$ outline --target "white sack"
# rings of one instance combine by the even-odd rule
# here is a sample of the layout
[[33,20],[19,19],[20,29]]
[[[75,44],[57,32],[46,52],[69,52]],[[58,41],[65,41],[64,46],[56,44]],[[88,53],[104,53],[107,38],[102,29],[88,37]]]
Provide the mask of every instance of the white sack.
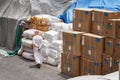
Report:
[[44,33],[44,39],[50,42],[52,42],[54,40],[58,40],[59,38],[59,32],[58,32],[51,30],[49,31]]
[[68,24],[64,23],[52,23],[50,27],[52,31],[53,30],[59,32],[59,39],[62,40],[62,32],[65,31],[72,31],[73,29],[72,23]]
[[62,40],[55,40],[51,43],[50,48],[52,48],[60,52],[61,54],[63,51],[63,47],[62,49],[63,44]]
[[26,53],[27,52],[33,53],[33,48],[24,47],[23,49]]
[[59,59],[60,58],[60,54],[57,50],[53,49],[49,49],[48,53],[48,57],[50,57],[54,59]]
[[47,57],[48,56],[49,48],[41,48],[41,53],[43,57]]
[[42,36],[42,31],[41,31],[34,29],[27,29],[29,30],[25,30],[22,35],[23,37],[31,39],[34,38],[32,37],[36,35],[35,32],[35,31],[39,31],[37,32],[41,33]]
[[23,38],[22,39],[22,43],[23,47],[26,47],[33,48],[33,41],[29,39]]
[[60,60],[58,59],[54,59],[50,57],[47,58],[47,63],[52,65],[57,66],[59,64]]
[[72,31],[73,30],[72,25],[73,24],[68,24],[64,23],[60,22],[62,23],[52,23],[50,27],[52,30],[60,32],[63,31]]
[[23,52],[22,55],[23,57],[30,60],[34,60],[34,57],[33,53],[27,52]]
[[44,48],[48,48],[50,46],[50,42],[46,41],[48,40],[43,40],[42,42],[42,46],[40,47]]
[[22,55],[23,51],[23,47],[22,45],[18,52],[18,55]]

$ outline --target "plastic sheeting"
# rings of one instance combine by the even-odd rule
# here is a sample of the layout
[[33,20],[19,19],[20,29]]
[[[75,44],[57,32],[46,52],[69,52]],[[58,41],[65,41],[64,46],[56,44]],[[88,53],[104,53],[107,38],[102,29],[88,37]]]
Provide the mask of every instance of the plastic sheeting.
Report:
[[30,0],[31,4],[31,13],[32,15],[43,14],[47,14],[51,15],[56,16],[60,14],[62,13],[60,12],[64,12],[72,3],[73,2],[70,2],[74,0]]
[[76,8],[92,8],[105,9],[115,11],[120,11],[120,3],[119,5],[120,1],[120,0],[78,0],[72,4],[69,8],[70,9],[66,10],[67,11],[62,14],[58,16],[58,17],[64,21],[66,23],[72,23],[73,19],[73,15],[72,17],[73,13],[73,9]]
[[7,18],[1,17],[0,20],[0,46],[3,47],[7,48],[8,49],[12,50],[15,46],[14,43],[15,45],[15,39],[16,33],[15,35],[17,28],[18,27],[16,27],[18,23],[19,22],[15,19]]
[[0,16],[3,17],[17,19],[17,20],[30,15],[30,11],[31,7],[30,2],[29,0],[0,0]]
[[18,22],[19,20],[27,18],[32,15],[41,14],[47,14],[56,16],[60,14],[65,10],[72,4],[71,0],[0,0],[0,47],[4,47],[8,49],[9,50],[14,50],[15,46],[16,29],[17,29]]

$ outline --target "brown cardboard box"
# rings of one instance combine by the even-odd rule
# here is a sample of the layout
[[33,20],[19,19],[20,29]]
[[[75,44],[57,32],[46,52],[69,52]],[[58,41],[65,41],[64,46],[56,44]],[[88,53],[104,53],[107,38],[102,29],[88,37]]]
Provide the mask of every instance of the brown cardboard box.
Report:
[[67,32],[63,32],[63,52],[67,52],[68,54],[68,52],[73,54],[77,56],[81,56],[81,52],[82,48],[81,49],[82,36],[83,32],[73,31],[65,31]]
[[102,36],[97,35],[89,33],[85,33],[84,35],[83,33],[82,40],[82,57],[84,57],[90,59],[97,60],[95,61],[101,62],[102,60],[102,55],[104,52],[104,37]]
[[119,19],[120,17],[120,12],[116,12],[105,10],[94,10],[93,14],[92,23],[92,33],[97,33],[95,34],[103,35],[103,37],[106,33],[105,30],[106,32],[106,27],[105,29],[106,24],[104,24],[108,22],[108,19]]
[[112,64],[111,71],[114,72],[120,70],[118,69],[119,63],[119,59],[120,57],[113,56],[112,60]]
[[120,57],[119,59],[119,79],[120,77]]
[[85,58],[82,57],[81,60],[81,75],[90,75],[88,74],[93,75],[101,75],[101,63],[100,63],[96,61],[95,61]]
[[116,38],[115,40],[114,47],[114,52],[116,56],[117,54],[120,58],[120,38]]
[[80,67],[81,57],[78,57],[70,53],[71,54],[67,53],[63,53],[62,56],[62,57],[61,61],[62,59],[61,64],[61,72],[72,77],[80,76]]
[[79,8],[75,8],[74,11],[73,15],[74,13],[73,18],[73,30],[77,31],[90,32],[91,32],[91,28],[92,18],[92,9]]
[[112,62],[112,58],[111,55],[109,55],[103,54],[102,67],[102,75],[104,75],[110,73],[111,73]]
[[115,39],[114,38],[110,38],[106,37],[105,40],[105,54],[112,55],[113,55],[114,51],[114,41]]
[[105,28],[106,26],[106,31],[105,36],[110,37],[117,38],[115,37],[120,37],[120,19],[109,19],[107,23],[104,24],[106,24]]

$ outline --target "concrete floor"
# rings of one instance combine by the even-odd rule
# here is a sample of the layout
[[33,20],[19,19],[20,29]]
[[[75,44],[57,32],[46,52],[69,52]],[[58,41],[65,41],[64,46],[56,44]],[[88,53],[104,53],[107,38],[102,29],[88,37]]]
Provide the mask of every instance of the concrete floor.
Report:
[[59,69],[55,67],[52,67],[48,65],[44,64],[42,65],[41,69],[33,68],[29,68],[29,66],[31,66],[35,64],[33,61],[29,61],[19,57],[20,56],[16,56],[14,57],[6,58],[2,57],[2,59],[0,56],[0,80],[65,80],[70,77],[67,76],[62,74],[61,74]]

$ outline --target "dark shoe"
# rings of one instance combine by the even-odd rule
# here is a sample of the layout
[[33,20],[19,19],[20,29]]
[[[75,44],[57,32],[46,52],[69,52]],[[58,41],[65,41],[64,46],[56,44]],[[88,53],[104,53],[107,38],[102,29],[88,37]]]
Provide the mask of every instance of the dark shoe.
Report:
[[35,65],[29,66],[29,68],[39,68],[40,70],[41,64],[37,64]]
[[41,68],[41,64],[37,64],[37,68],[41,69],[39,68]]

